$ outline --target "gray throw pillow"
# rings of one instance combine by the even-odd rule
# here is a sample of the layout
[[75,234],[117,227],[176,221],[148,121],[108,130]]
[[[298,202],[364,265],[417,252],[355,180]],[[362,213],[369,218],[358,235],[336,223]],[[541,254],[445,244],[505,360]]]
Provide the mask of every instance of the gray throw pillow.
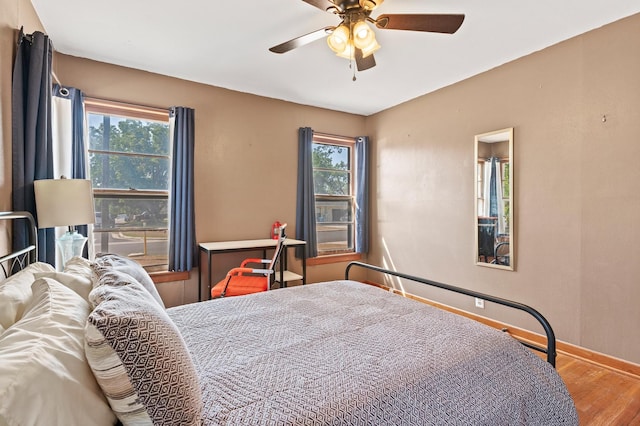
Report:
[[96,307],[88,317],[85,332],[85,351],[88,362],[114,413],[125,426],[134,424],[201,425],[202,405],[201,391],[194,365],[179,330],[164,311],[142,285],[126,274],[116,271],[102,272],[98,284],[89,295],[90,303]]
[[[106,270],[111,270],[123,272],[129,275],[139,282],[153,297],[164,309],[165,306],[151,278],[141,265],[133,260],[123,256],[115,254],[103,254],[95,259],[94,266],[104,267],[104,269],[100,269],[100,271]],[[100,274],[99,270],[94,267],[94,269],[100,278]]]

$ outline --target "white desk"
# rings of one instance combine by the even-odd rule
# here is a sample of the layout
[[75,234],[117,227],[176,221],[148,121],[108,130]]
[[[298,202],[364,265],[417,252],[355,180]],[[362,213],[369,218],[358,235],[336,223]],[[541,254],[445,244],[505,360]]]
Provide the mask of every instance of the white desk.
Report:
[[[275,248],[277,244],[277,240],[273,239],[258,239],[256,240],[248,240],[209,242],[199,243],[200,255],[205,254],[207,257],[207,290],[208,298],[210,298],[211,288],[211,275],[212,255],[217,254],[234,252],[263,250],[263,258],[266,258],[266,250]],[[280,264],[280,269],[276,275],[276,279],[282,287],[286,287],[288,281],[302,280],[303,285],[306,284],[306,249],[303,250],[302,265],[302,275],[296,274],[287,270],[287,257],[288,248],[295,247],[306,247],[306,241],[286,238],[284,241]],[[202,297],[202,276],[203,262],[200,262],[198,289],[200,301]]]

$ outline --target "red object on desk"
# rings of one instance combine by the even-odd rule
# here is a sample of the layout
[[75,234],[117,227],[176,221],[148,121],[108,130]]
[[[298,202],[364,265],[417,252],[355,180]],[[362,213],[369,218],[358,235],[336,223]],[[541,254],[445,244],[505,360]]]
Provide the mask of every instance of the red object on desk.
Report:
[[272,228],[271,234],[271,238],[275,240],[278,240],[280,231],[280,227],[283,225],[278,221],[277,221],[273,223]]

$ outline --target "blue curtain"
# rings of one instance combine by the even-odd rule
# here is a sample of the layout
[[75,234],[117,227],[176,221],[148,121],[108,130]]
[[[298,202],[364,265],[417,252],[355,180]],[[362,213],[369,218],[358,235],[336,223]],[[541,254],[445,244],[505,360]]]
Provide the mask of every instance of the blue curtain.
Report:
[[355,220],[356,224],[355,237],[355,251],[359,253],[368,253],[369,249],[369,158],[369,139],[366,135],[356,138],[355,149],[355,191]]
[[[315,216],[315,198],[313,178],[313,165],[312,161],[313,141],[313,129],[306,127],[299,129],[298,142],[298,165],[297,188],[296,223],[296,238],[306,241],[307,257],[317,257],[317,252],[316,223]],[[296,249],[296,256],[302,258],[304,247],[300,247]]]
[[[72,152],[71,150],[72,167],[70,179],[87,179],[86,151],[84,136],[84,95],[82,91],[76,88],[68,87],[62,87],[57,84],[53,85],[53,96],[69,99],[72,107]],[[88,225],[77,225],[76,229],[80,234],[86,237],[88,236]],[[88,246],[85,245],[83,251],[83,257],[88,258]]]
[[[33,181],[40,179],[53,179],[52,135],[51,124],[51,97],[52,93],[51,76],[52,43],[45,34],[38,32],[28,35],[21,29],[18,37],[12,84],[12,206],[13,210],[30,212],[37,219]],[[38,230],[38,260],[55,265],[55,237],[54,228]],[[24,227],[15,225],[13,232],[13,249],[16,250],[28,246],[28,232]]]
[[194,149],[195,139],[194,135],[195,127],[194,120],[195,110],[184,107],[171,107],[171,114],[174,121],[172,139],[173,144],[172,155],[172,173],[170,199],[169,271],[189,271],[197,263],[196,252],[194,197]]

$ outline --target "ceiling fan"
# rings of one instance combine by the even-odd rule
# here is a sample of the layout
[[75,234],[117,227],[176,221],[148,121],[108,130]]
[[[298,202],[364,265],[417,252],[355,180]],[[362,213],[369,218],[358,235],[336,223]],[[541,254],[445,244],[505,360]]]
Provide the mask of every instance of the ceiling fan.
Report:
[[295,38],[270,48],[271,53],[284,53],[325,37],[330,48],[339,56],[351,60],[355,60],[358,71],[362,71],[373,68],[376,64],[373,54],[380,47],[375,38],[375,34],[367,22],[374,24],[378,29],[385,29],[406,30],[452,34],[456,32],[463,23],[465,15],[461,14],[383,14],[374,19],[369,16],[385,0],[302,0],[305,2],[324,11],[338,15],[342,21],[336,27],[329,26]]

